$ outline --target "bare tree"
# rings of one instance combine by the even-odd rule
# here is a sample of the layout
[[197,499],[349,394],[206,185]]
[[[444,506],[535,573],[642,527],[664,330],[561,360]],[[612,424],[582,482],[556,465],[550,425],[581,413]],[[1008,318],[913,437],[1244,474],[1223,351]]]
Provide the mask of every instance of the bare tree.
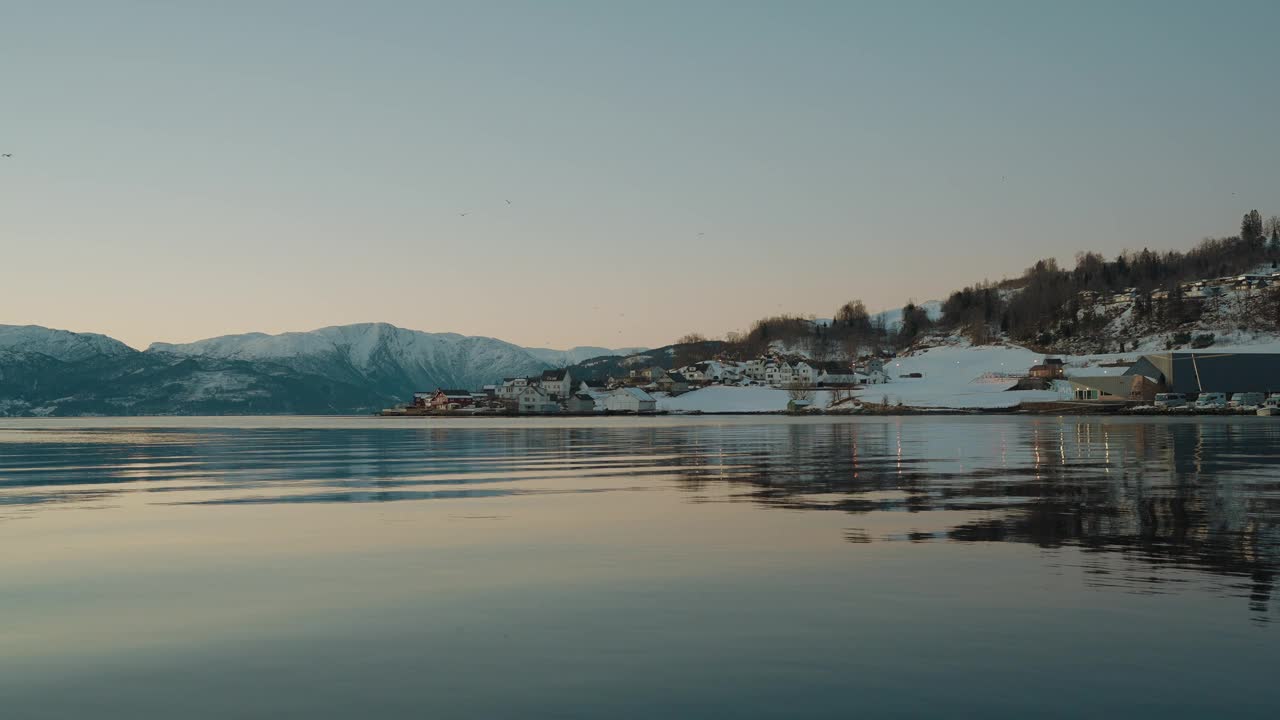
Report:
[[788,393],[789,399],[793,401],[812,401],[814,394],[811,388],[797,383],[792,383],[786,387]]

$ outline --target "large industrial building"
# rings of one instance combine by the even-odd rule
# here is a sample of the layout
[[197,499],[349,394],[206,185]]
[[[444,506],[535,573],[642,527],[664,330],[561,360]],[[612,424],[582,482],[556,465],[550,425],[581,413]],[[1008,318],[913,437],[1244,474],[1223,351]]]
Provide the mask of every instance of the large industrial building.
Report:
[[1280,392],[1280,353],[1171,352],[1143,355],[1121,375],[1093,377],[1074,377],[1070,379],[1075,398],[1090,400],[1120,400],[1150,402],[1157,393],[1179,393],[1193,397],[1205,392],[1219,392],[1231,394],[1242,392]]

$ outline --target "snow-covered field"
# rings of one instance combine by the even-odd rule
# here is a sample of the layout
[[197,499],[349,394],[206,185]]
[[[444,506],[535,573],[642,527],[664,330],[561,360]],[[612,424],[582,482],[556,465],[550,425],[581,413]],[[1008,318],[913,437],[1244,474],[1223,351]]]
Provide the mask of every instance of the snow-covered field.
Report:
[[[762,387],[711,386],[672,397],[661,393],[655,395],[659,411],[680,412],[729,413],[736,412],[776,412],[785,411],[791,398],[789,392],[780,388]],[[818,390],[813,392],[811,407],[824,409],[831,401],[831,392]]]
[[[884,366],[891,377],[891,383],[868,386],[859,392],[859,399],[866,403],[879,403],[888,400],[889,404],[923,408],[991,409],[1013,407],[1024,401],[1054,401],[1062,397],[1055,391],[1008,391],[1016,384],[1016,380],[992,380],[982,376],[993,373],[1025,374],[1027,369],[1043,360],[1043,356],[1018,346],[970,346],[966,342],[953,345],[936,347],[909,356],[897,358]],[[922,378],[903,378],[899,376],[919,372]]]

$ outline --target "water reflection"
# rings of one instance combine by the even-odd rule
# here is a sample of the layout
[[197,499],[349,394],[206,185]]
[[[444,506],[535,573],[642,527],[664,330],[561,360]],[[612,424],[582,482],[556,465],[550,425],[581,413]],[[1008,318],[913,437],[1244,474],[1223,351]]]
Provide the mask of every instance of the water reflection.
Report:
[[1245,597],[1258,620],[1267,619],[1280,562],[1280,425],[1261,419],[1157,420],[1135,419],[1036,419],[1008,418],[913,418],[836,422],[716,422],[487,427],[472,422],[401,429],[375,425],[335,428],[10,429],[0,432],[0,518],[14,519],[60,508],[107,508],[130,497],[156,504],[233,505],[284,503],[356,503],[498,497],[526,494],[678,490],[691,502],[751,503],[765,508],[850,514],[846,540],[859,545],[884,542],[1029,543],[1045,549],[1076,547],[1085,551],[1088,583],[1142,593],[1175,589],[1186,571],[1219,578],[1223,591]]

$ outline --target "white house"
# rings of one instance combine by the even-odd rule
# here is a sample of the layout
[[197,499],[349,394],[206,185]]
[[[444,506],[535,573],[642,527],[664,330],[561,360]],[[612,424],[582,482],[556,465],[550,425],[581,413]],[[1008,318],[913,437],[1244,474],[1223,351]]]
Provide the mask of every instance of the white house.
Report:
[[504,378],[502,382],[495,389],[495,395],[499,400],[510,401],[515,401],[529,385],[528,378]]
[[763,381],[766,379],[766,366],[770,361],[763,359],[755,359],[746,361],[742,366],[743,373],[748,377],[754,380]]
[[698,383],[706,381],[707,379],[704,369],[707,363],[699,363],[683,367],[678,371],[687,381]]
[[887,372],[881,368],[869,369],[865,373],[859,373],[860,381],[864,384],[883,384],[889,382],[890,378]]
[[847,370],[842,372],[836,372],[824,371],[818,377],[815,384],[821,387],[844,386],[858,385],[864,376],[855,373],[851,370]]
[[814,384],[818,375],[818,371],[814,367],[803,361],[799,361],[792,369],[792,383],[809,386]]
[[539,382],[545,392],[557,399],[567,398],[571,394],[572,380],[570,372],[566,369],[548,370],[543,372]]
[[518,395],[518,410],[520,414],[541,414],[556,413],[560,411],[560,406],[542,389],[534,385],[526,385],[522,392]]
[[656,400],[646,392],[638,388],[626,387],[614,391],[604,397],[604,407],[606,411],[638,413],[656,411]]

